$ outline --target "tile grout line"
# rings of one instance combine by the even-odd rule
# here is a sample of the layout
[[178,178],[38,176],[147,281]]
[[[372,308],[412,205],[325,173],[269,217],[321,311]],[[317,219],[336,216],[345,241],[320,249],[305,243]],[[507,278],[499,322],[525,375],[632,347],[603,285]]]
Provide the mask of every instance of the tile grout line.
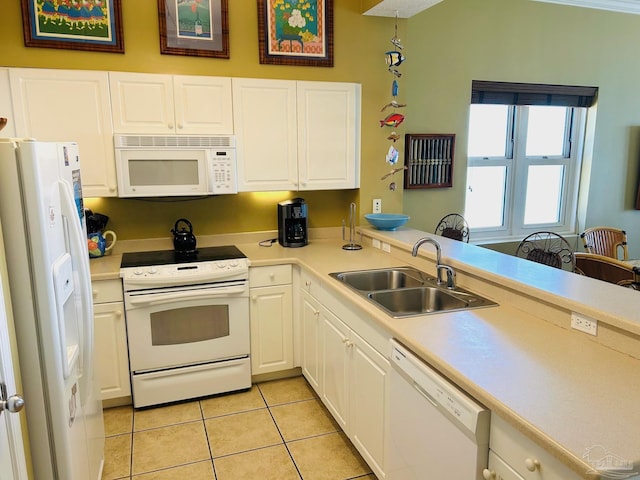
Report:
[[210,460],[212,467],[214,479],[212,480],[217,480],[217,476],[216,469],[213,457],[213,454],[209,437],[208,432],[206,426],[206,421],[202,404],[202,400],[198,400],[198,405],[201,417],[201,421],[202,423],[209,452]]
[[283,442],[283,444],[292,463],[301,480],[305,480],[304,479],[300,471],[298,466],[295,461],[292,454],[289,449],[286,441],[271,411],[271,407],[268,403],[263,393],[258,384],[256,386],[267,407],[270,416]]
[[129,472],[128,479],[132,479],[133,475],[133,459],[134,437],[134,424],[135,420],[134,416],[136,411],[132,408],[131,414],[130,433],[129,431],[130,439],[130,444],[129,467]]

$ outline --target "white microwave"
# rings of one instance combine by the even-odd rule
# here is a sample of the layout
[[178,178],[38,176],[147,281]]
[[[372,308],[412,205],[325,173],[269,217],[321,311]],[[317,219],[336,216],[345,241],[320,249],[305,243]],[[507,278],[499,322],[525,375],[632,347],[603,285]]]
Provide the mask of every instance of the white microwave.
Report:
[[118,188],[118,196],[125,197],[190,196],[228,194],[237,193],[237,171],[235,149],[235,137],[231,136],[135,135],[115,135],[114,139]]

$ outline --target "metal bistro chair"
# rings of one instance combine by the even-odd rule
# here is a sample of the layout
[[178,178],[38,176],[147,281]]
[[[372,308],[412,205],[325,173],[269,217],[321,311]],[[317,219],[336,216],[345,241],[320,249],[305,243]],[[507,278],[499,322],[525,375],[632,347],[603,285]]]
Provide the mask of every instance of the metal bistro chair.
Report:
[[574,252],[571,246],[562,236],[553,232],[541,231],[529,235],[521,241],[516,250],[516,256],[522,258],[539,263],[561,269],[575,271],[575,261]]
[[469,242],[470,235],[469,234],[469,227],[466,221],[462,215],[454,213],[447,215],[441,219],[436,227],[435,232],[438,235],[464,242]]
[[627,237],[626,232],[620,229],[609,227],[593,227],[585,230],[580,236],[583,242],[585,250],[588,253],[601,255],[620,260],[619,256],[620,250],[622,253],[622,260],[628,260]]
[[576,269],[577,273],[611,283],[640,290],[640,269],[629,264],[610,257],[596,254],[586,253],[575,253]]

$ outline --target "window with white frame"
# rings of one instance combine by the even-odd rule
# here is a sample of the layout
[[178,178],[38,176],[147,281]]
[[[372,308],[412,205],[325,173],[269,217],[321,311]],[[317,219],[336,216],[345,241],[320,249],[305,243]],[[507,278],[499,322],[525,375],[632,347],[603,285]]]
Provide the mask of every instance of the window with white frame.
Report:
[[[498,94],[490,91],[482,101],[478,101],[477,88],[473,91],[470,109],[469,127],[466,201],[464,214],[476,239],[521,238],[533,232],[543,230],[565,233],[575,232],[577,201],[582,149],[585,129],[586,106],[593,101],[593,95],[588,99],[580,98],[568,101],[565,97],[552,99],[548,93],[531,92],[515,94],[504,86],[522,89],[522,84],[498,84],[501,90]],[[565,105],[561,103],[571,103],[579,106]]]

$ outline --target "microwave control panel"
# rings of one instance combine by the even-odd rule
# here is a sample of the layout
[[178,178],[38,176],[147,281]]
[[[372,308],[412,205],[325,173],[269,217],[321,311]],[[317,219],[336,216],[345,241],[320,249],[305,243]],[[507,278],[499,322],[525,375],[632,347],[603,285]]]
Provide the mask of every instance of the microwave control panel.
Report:
[[237,193],[237,176],[236,167],[235,150],[216,150],[211,151],[209,174],[209,189],[212,194],[228,194]]

